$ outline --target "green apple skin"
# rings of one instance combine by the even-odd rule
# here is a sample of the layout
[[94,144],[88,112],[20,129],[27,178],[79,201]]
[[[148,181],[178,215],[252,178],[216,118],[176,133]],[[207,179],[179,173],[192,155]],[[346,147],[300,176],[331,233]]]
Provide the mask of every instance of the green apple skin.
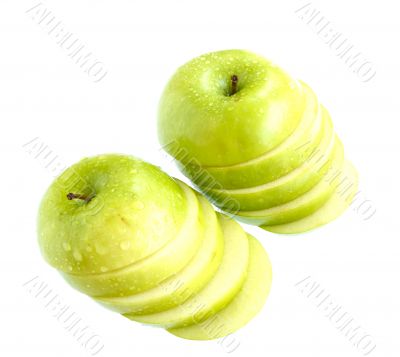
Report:
[[228,305],[214,315],[199,323],[185,327],[168,329],[169,332],[176,336],[187,339],[196,340],[209,340],[224,337],[236,331],[245,325],[261,310],[270,291],[272,280],[272,268],[267,254],[260,243],[253,237],[248,234],[250,257],[248,267],[247,276],[241,289],[228,304]]
[[234,200],[239,203],[241,211],[247,211],[260,210],[278,206],[293,200],[304,194],[317,184],[323,177],[331,165],[335,151],[336,136],[330,121],[325,119],[325,125],[326,129],[323,134],[323,139],[319,146],[314,150],[310,152],[303,165],[293,170],[288,174],[272,182],[262,185],[250,188],[231,190],[210,190],[206,192],[217,204],[222,210],[229,210],[229,208],[224,207],[223,202]]
[[[46,193],[39,208],[38,225],[39,246],[46,261],[60,271],[72,274],[96,274],[123,268],[149,256],[175,238],[182,227],[187,214],[187,203],[181,187],[171,178],[156,167],[133,157],[116,154],[107,154],[84,159],[66,170],[54,181]],[[94,197],[89,201],[78,199],[66,199],[69,193],[80,194]]]
[[[158,285],[164,280],[184,268],[195,255],[203,240],[205,223],[202,210],[200,210],[199,203],[193,190],[182,182],[178,181],[178,185],[181,187],[185,194],[188,210],[184,223],[174,239],[153,254],[146,258],[117,270],[107,272],[98,274],[76,274],[62,273],[63,276],[73,287],[82,292],[93,297],[125,296],[135,294],[153,288]],[[145,237],[140,237],[145,240]]]
[[313,213],[299,220],[284,224],[268,226],[261,226],[260,228],[274,233],[285,234],[295,234],[302,233],[321,226],[336,219],[338,217],[350,206],[357,191],[358,187],[358,174],[352,164],[347,161],[344,164],[342,178],[346,183],[345,187],[334,191],[334,192],[325,204]]
[[222,231],[213,208],[207,200],[199,194],[196,194],[202,208],[205,223],[204,238],[201,246],[193,259],[183,269],[162,282],[152,289],[146,290],[140,293],[124,297],[99,298],[95,300],[109,309],[122,313],[130,313],[138,315],[143,314],[151,314],[169,309],[181,304],[204,287],[213,276],[220,265],[224,249],[224,243]]
[[343,170],[344,155],[343,152],[343,146],[338,138],[336,137],[335,151],[332,163],[325,175],[311,190],[293,200],[282,205],[263,210],[253,211],[241,211],[237,214],[236,218],[244,223],[267,226],[282,224],[298,220],[311,214],[324,205],[333,193],[338,183],[338,177],[340,177]]
[[[293,132],[301,120],[306,104],[306,97],[300,84],[271,62],[251,52],[240,50],[227,50],[202,55],[179,68],[167,85],[160,100],[158,116],[158,129],[159,139],[165,150],[178,160],[185,164],[193,160],[206,167],[235,165],[258,157],[278,146]],[[233,94],[232,85],[232,76],[237,76],[237,91]]]
[[249,249],[247,236],[239,224],[225,216],[219,215],[219,219],[224,235],[224,251],[221,263],[216,273],[201,291],[180,305],[168,310],[153,314],[139,316],[131,314],[125,314],[126,318],[136,321],[168,328],[187,326],[206,319],[220,310],[230,301],[240,289],[243,284],[246,275],[249,257]]
[[200,167],[194,164],[178,164],[181,171],[203,190],[207,191],[214,188],[237,189],[258,186],[276,180],[292,171],[303,164],[309,153],[314,151],[320,143],[324,133],[322,128],[324,121],[324,116],[329,116],[325,108],[320,105],[316,96],[308,85],[300,81],[302,89],[306,96],[306,107],[302,114],[302,118],[298,126],[290,136],[274,149],[254,159],[234,165],[218,167]]

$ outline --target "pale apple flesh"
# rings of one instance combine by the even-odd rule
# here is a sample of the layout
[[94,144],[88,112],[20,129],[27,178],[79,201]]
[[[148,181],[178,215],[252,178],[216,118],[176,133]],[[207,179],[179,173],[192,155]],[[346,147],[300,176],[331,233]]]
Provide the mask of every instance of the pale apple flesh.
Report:
[[207,319],[195,324],[185,327],[168,329],[168,331],[176,336],[187,339],[196,340],[209,340],[224,337],[236,331],[247,323],[261,310],[270,291],[272,279],[272,271],[268,256],[260,243],[253,237],[248,235],[250,256],[246,278],[243,285],[240,290],[228,304],[221,310]]

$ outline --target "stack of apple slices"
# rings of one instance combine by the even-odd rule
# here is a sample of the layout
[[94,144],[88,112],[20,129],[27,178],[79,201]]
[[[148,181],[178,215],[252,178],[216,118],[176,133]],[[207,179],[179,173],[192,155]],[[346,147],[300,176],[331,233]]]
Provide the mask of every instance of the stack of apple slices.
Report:
[[345,160],[342,144],[334,131],[330,116],[309,86],[300,81],[295,81],[281,69],[265,59],[246,51],[232,50],[206,54],[189,62],[179,69],[169,82],[161,98],[159,114],[159,138],[164,147],[178,162],[179,167],[219,208],[234,215],[243,222],[257,225],[267,230],[278,233],[300,233],[324,224],[339,216],[350,204],[357,190],[357,173],[349,162]]
[[207,200],[184,183],[171,178],[156,167],[132,157],[113,154],[87,158],[69,168],[51,185],[42,202],[39,214],[39,243],[45,259],[58,270],[73,287],[90,296],[104,306],[120,313],[132,320],[163,327],[176,336],[189,339],[212,339],[228,335],[246,324],[262,307],[269,292],[271,283],[271,267],[268,256],[256,239],[244,232],[240,225],[221,214],[217,214]]

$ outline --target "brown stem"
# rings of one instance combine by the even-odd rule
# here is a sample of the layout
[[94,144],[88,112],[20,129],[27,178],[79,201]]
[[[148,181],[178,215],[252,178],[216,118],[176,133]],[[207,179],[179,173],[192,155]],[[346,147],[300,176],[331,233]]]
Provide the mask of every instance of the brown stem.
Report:
[[237,92],[238,88],[238,76],[236,75],[232,75],[231,78],[231,88],[230,95],[234,95]]
[[82,194],[68,193],[67,196],[68,200],[78,199],[83,200],[87,203],[95,196],[93,195],[86,195]]

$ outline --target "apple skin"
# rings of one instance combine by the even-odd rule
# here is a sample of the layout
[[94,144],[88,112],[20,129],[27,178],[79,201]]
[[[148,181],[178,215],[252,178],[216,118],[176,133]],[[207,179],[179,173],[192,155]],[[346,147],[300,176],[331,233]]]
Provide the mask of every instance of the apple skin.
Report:
[[224,240],[221,228],[215,211],[208,201],[202,195],[196,194],[202,208],[205,223],[204,236],[203,242],[194,258],[181,270],[161,282],[153,288],[132,295],[121,297],[97,298],[96,301],[108,308],[119,313],[130,313],[138,315],[147,314],[152,314],[158,312],[163,311],[181,304],[202,289],[213,276],[220,265],[224,249]]
[[[178,184],[182,189],[185,194],[188,210],[184,223],[174,239],[164,246],[146,258],[117,270],[106,272],[99,274],[76,274],[62,273],[63,276],[73,287],[82,292],[93,297],[101,297],[124,296],[135,294],[158,286],[160,283],[185,267],[197,253],[198,249],[201,245],[204,238],[204,229],[205,223],[203,212],[200,208],[199,203],[193,190],[182,182],[178,181]],[[147,237],[141,237],[144,241]],[[175,258],[179,255],[179,259]]]
[[197,165],[188,163],[184,165],[177,162],[180,170],[198,186],[202,189],[215,189],[222,188],[228,190],[252,187],[260,185],[276,180],[302,165],[307,158],[307,155],[315,150],[322,140],[324,132],[322,127],[324,122],[324,116],[329,116],[325,108],[320,105],[316,96],[309,86],[303,82],[299,81],[306,96],[306,107],[302,114],[302,118],[298,126],[290,136],[274,149],[254,159],[234,165],[218,167],[200,167]]
[[[202,166],[225,166],[238,164],[256,158],[278,146],[294,131],[301,119],[305,108],[306,100],[300,84],[271,62],[251,52],[240,50],[228,50],[206,54],[194,59],[178,69],[165,88],[160,101],[158,115],[158,132],[160,142],[166,151],[186,165],[192,158]],[[234,75],[238,78],[237,92],[231,95],[232,79]]]
[[[122,268],[147,257],[164,246],[176,237],[185,220],[188,208],[184,193],[179,185],[171,178],[156,167],[133,157],[116,154],[107,154],[84,159],[64,171],[52,184],[46,193],[39,208],[38,225],[38,239],[42,254],[47,262],[60,271],[71,274],[97,274]],[[89,202],[78,199],[67,200],[68,193],[95,195]],[[155,190],[158,194],[154,195]]]
[[324,117],[325,123],[323,133],[323,139],[319,146],[308,153],[305,157],[303,165],[293,170],[288,174],[274,181],[259,186],[241,189],[231,190],[207,190],[207,194],[215,201],[220,208],[229,211],[229,208],[224,207],[223,203],[233,200],[239,201],[241,211],[249,211],[266,209],[284,204],[304,194],[317,184],[323,177],[328,170],[332,162],[335,151],[336,136],[334,132],[329,118]]

